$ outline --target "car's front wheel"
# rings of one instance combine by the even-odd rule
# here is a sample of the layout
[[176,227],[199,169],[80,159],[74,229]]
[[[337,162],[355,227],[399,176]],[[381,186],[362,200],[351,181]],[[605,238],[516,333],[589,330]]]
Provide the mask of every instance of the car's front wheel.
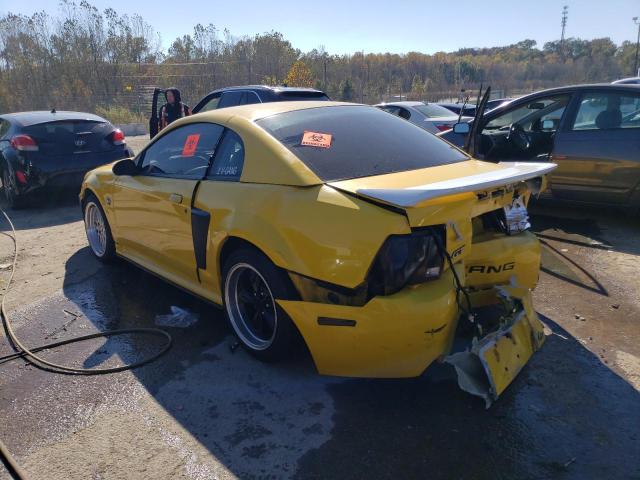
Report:
[[83,210],[84,216],[85,230],[90,248],[97,259],[103,262],[107,262],[113,259],[115,255],[115,245],[106,216],[98,200],[93,194],[89,194],[85,201]]
[[295,337],[295,327],[285,312],[277,303],[277,299],[295,299],[295,293],[288,277],[261,253],[253,249],[243,248],[232,253],[226,260],[223,268],[224,290],[224,302],[229,321],[235,333],[242,344],[249,352],[264,361],[275,361],[285,358],[291,351]]

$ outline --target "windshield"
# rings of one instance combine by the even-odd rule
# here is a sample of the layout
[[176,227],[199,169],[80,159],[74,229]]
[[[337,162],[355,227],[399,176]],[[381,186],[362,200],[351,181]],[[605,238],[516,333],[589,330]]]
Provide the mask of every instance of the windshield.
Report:
[[443,165],[468,160],[467,156],[444,141],[411,123],[373,107],[363,106],[332,106],[306,109],[282,113],[261,119],[256,122],[285,146],[312,170],[322,181],[332,181],[377,175]]
[[428,118],[437,117],[449,117],[454,116],[454,113],[450,110],[444,107],[434,104],[419,104],[411,107],[417,110]]

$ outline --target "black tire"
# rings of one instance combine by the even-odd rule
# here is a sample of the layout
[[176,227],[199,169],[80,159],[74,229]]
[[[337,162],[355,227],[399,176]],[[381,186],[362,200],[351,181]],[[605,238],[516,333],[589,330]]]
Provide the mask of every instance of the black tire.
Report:
[[[228,321],[237,338],[246,350],[260,360],[270,362],[282,360],[290,356],[294,348],[298,333],[296,327],[286,313],[274,300],[281,299],[297,299],[297,294],[286,273],[276,267],[264,254],[253,248],[241,248],[231,253],[223,264],[223,299]],[[254,289],[253,302],[245,300],[247,296],[251,298],[251,289],[263,282],[268,294],[261,298],[259,287]],[[263,314],[257,313],[262,307]],[[258,328],[256,324],[263,325]]]
[[[115,243],[113,239],[107,217],[97,197],[93,193],[88,193],[83,202],[83,217],[85,225],[85,229],[90,249],[95,257],[101,262],[106,263],[113,261],[116,256],[115,247]],[[90,231],[91,226],[87,226],[94,221],[89,217],[93,215],[100,215],[102,221],[104,226],[104,232],[100,233]],[[103,235],[98,242],[102,244],[102,248],[98,248],[97,244],[93,242],[97,239],[91,237],[95,234],[99,236]]]
[[24,208],[26,204],[25,198],[17,194],[14,183],[11,178],[11,174],[9,169],[6,165],[2,170],[2,191],[5,202],[8,209],[17,209]]

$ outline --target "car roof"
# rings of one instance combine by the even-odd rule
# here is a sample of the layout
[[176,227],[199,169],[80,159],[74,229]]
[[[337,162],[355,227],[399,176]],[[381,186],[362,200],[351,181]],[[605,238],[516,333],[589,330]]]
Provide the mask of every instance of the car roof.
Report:
[[30,111],[26,112],[18,112],[0,115],[0,118],[21,126],[27,126],[55,121],[74,120],[82,120],[102,122],[107,122],[105,119],[94,114],[84,112],[66,111],[57,111],[52,113],[51,111]]
[[290,92],[306,92],[324,94],[323,91],[311,88],[301,87],[278,86],[260,85],[243,85],[241,86],[231,86],[218,89],[214,90],[210,94],[218,92],[230,91],[237,90],[255,90],[270,91],[275,93]]
[[466,103],[466,105],[462,103],[446,102],[438,102],[437,105],[444,106],[449,106],[458,108],[462,108],[464,105],[464,108],[474,108],[476,107],[474,103]]
[[215,122],[224,121],[232,117],[240,117],[248,120],[253,121],[273,115],[293,111],[315,108],[334,107],[348,105],[356,105],[365,106],[365,105],[347,102],[327,101],[307,101],[303,102],[295,101],[285,101],[281,102],[271,102],[251,104],[221,108],[195,114],[188,118],[198,118],[209,121]]
[[376,107],[385,106],[403,106],[408,107],[420,105],[425,105],[425,102],[417,101],[398,101],[396,102],[385,102],[375,105]]
[[544,95],[552,93],[568,93],[578,91],[583,91],[596,89],[599,90],[626,91],[638,93],[638,85],[602,83],[594,83],[592,84],[586,84],[572,85],[552,88],[535,92],[519,98],[517,100],[519,101],[524,98],[540,95]]
[[627,77],[629,78],[625,78],[617,80],[612,82],[612,84],[636,84],[640,83],[640,77]]

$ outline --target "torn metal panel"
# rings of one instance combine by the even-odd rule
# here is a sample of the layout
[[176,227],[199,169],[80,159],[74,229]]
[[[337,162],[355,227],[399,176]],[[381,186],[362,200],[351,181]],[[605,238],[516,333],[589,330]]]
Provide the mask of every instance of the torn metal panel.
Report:
[[498,297],[505,308],[505,314],[499,320],[498,329],[481,338],[474,338],[470,350],[452,354],[445,358],[445,362],[453,365],[456,371],[460,388],[469,393],[484,398],[487,409],[509,385],[534,353],[539,349],[544,341],[543,326],[532,307],[530,291],[517,287],[496,287]]

